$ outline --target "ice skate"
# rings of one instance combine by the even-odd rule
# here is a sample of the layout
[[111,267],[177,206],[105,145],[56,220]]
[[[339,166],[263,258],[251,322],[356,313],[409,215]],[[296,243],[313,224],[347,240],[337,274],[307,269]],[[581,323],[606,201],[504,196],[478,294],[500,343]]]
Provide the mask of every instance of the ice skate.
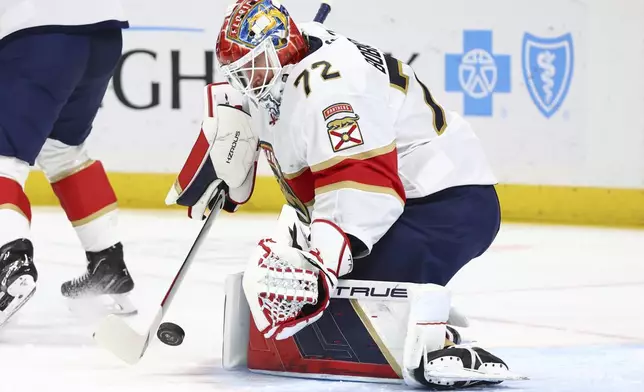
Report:
[[0,248],[0,328],[33,296],[36,288],[36,283],[38,276],[37,271],[33,263],[33,247],[31,243],[28,239],[18,239],[7,244]]
[[137,310],[131,302],[128,295],[134,287],[134,283],[131,277],[123,259],[123,250],[121,242],[99,252],[86,252],[88,262],[85,274],[72,280],[63,283],[61,287],[62,295],[71,300],[70,305],[73,310],[81,310],[86,313],[90,308],[94,308],[91,312],[127,315],[137,314]]
[[481,348],[468,346],[450,346],[450,347],[423,354],[420,366],[412,374],[415,380],[421,384],[434,389],[455,389],[490,384],[497,384],[507,380],[525,380],[529,378],[511,372],[504,361]]

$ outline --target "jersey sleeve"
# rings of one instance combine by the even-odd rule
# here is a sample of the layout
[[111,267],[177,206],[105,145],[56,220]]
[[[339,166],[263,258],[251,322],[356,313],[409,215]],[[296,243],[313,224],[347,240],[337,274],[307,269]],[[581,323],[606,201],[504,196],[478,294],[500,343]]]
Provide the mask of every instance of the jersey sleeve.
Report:
[[398,162],[393,121],[381,94],[369,94],[365,78],[329,80],[317,85],[324,86],[307,97],[305,123],[301,127],[305,148],[304,157],[311,171],[315,196],[311,220],[326,219],[333,221],[346,233],[358,239],[366,246],[366,251],[353,257],[365,257],[403,212],[405,201],[405,191],[398,173]]

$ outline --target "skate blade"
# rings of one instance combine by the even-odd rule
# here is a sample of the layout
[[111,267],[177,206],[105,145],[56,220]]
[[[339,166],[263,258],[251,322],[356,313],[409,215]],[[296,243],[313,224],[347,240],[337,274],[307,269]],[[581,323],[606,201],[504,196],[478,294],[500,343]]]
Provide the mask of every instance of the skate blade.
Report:
[[68,307],[73,313],[88,317],[104,317],[110,314],[122,316],[127,316],[136,315],[138,311],[129,298],[127,294],[104,294],[90,297],[68,298]]
[[115,294],[108,296],[112,299],[113,303],[111,309],[111,313],[118,315],[135,315],[139,312],[130,299],[128,294]]
[[31,275],[24,275],[17,278],[7,289],[7,293],[5,294],[14,297],[5,310],[0,312],[0,327],[7,323],[12,316],[25,305],[27,301],[34,295],[36,288],[36,283]]

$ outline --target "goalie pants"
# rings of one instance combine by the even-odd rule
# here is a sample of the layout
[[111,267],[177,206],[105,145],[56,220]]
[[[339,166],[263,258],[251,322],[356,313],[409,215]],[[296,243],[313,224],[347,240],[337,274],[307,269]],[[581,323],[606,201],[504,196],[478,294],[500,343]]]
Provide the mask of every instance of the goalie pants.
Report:
[[375,244],[370,255],[355,261],[353,272],[343,278],[350,279],[407,282],[418,283],[432,283],[444,286],[468,262],[484,253],[495,239],[500,227],[500,206],[494,186],[471,185],[450,188],[419,199],[409,199],[401,216],[380,241]]
[[51,138],[73,146],[81,145],[91,132],[92,125],[122,51],[122,38],[120,28],[106,28],[98,30],[74,33],[59,33],[48,31],[32,32],[0,41],[0,155],[17,158],[33,165],[47,138]]

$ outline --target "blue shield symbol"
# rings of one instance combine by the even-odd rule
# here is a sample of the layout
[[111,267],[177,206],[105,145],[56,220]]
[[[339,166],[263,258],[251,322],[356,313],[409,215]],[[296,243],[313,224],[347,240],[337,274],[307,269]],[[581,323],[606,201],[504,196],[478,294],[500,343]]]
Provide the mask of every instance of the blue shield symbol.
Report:
[[573,72],[573,41],[570,33],[556,38],[540,38],[525,32],[523,40],[522,58],[523,62],[523,73],[527,87],[533,101],[545,117],[550,118],[561,106],[568,92]]

